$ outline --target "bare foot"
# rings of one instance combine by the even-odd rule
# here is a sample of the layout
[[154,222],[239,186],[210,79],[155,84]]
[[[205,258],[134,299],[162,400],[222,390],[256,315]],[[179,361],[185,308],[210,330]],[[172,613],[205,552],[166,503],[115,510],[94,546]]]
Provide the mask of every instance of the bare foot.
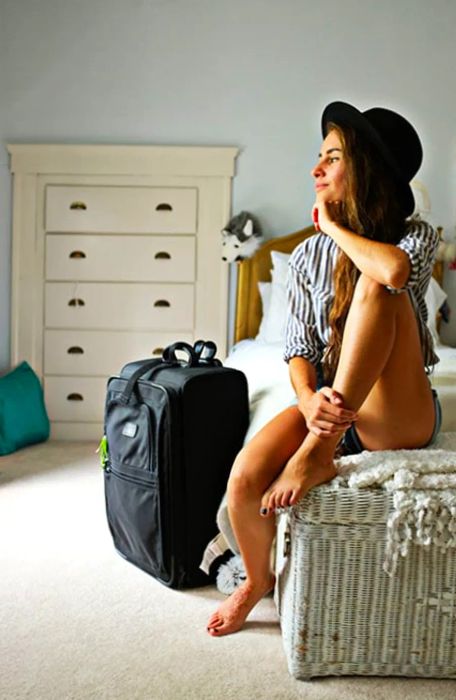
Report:
[[209,619],[207,627],[207,631],[213,636],[221,636],[237,632],[241,629],[249,613],[262,597],[273,589],[275,581],[275,577],[271,573],[271,578],[263,585],[255,586],[247,580],[237,588]]
[[306,456],[295,456],[290,459],[281,473],[264,494],[261,500],[260,514],[264,516],[272,515],[275,509],[294,505],[313,487],[331,480],[337,475],[333,460],[323,461],[311,454]]

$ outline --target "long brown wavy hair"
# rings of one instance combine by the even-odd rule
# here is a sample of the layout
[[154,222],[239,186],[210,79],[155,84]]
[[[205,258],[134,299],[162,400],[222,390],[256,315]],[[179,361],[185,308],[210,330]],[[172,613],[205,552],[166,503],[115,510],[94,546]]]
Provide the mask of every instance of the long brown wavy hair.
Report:
[[[340,138],[346,167],[346,179],[345,200],[334,215],[336,221],[359,235],[364,236],[372,240],[396,244],[404,235],[406,231],[405,215],[399,200],[397,187],[386,164],[380,154],[370,142],[351,127],[328,124],[327,133],[334,129]],[[350,258],[340,249],[333,274],[334,284],[334,300],[329,314],[330,338],[323,360],[325,382],[332,384],[339,360],[344,328],[356,284],[360,273]],[[328,208],[331,215],[331,204]]]

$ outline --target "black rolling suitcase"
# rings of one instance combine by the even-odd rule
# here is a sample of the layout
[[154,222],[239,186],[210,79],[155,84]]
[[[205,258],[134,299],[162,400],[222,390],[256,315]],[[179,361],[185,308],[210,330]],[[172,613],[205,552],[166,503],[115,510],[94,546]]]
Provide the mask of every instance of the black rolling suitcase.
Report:
[[[248,425],[248,393],[246,377],[242,372],[224,367],[215,357],[215,343],[198,341],[193,348],[185,343],[177,343],[165,349],[162,359],[140,361],[127,364],[119,375],[109,378],[105,408],[105,431],[103,457],[107,519],[116,549],[122,556],[166,585],[176,589],[209,584],[214,579],[201,571],[199,567],[206,545],[216,533],[216,513],[225,490],[230,469],[237,453],[241,448]],[[183,351],[186,359],[178,359],[178,351]]]

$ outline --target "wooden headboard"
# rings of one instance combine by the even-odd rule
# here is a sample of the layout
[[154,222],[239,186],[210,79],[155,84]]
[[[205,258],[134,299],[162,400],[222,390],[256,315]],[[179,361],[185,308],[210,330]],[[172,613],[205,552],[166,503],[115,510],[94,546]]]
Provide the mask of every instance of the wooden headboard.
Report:
[[[272,266],[271,251],[277,251],[287,253],[291,253],[298,244],[315,233],[314,225],[285,236],[272,239],[265,242],[252,257],[241,262],[238,267],[238,277],[237,288],[234,343],[247,338],[253,338],[257,335],[261,321],[262,309],[261,298],[259,293],[258,282],[266,282],[271,280],[271,270]],[[433,276],[442,286],[443,276],[443,262],[436,262],[433,271]]]
[[300,242],[315,233],[315,229],[313,225],[304,229],[285,236],[272,239],[265,242],[252,257],[244,260],[238,265],[238,275],[235,324],[235,342],[248,338],[252,338],[257,335],[261,320],[262,310],[261,298],[259,293],[258,282],[266,282],[271,280],[271,270],[272,266],[271,251],[277,251],[287,253],[291,253]]

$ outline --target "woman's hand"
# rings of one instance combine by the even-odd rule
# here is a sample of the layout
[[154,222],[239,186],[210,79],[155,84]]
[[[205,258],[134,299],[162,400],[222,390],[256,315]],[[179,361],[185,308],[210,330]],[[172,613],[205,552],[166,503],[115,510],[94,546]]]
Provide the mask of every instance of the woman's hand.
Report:
[[306,421],[307,429],[319,437],[330,437],[335,435],[344,433],[358,417],[357,413],[343,407],[343,401],[341,396],[330,387],[323,387],[318,391],[313,393],[310,398],[304,397],[300,400],[298,406]]
[[317,232],[329,233],[332,224],[339,222],[341,219],[343,208],[343,202],[339,200],[335,201],[327,201],[322,198],[322,196],[318,196],[313,206],[312,215],[312,221]]

